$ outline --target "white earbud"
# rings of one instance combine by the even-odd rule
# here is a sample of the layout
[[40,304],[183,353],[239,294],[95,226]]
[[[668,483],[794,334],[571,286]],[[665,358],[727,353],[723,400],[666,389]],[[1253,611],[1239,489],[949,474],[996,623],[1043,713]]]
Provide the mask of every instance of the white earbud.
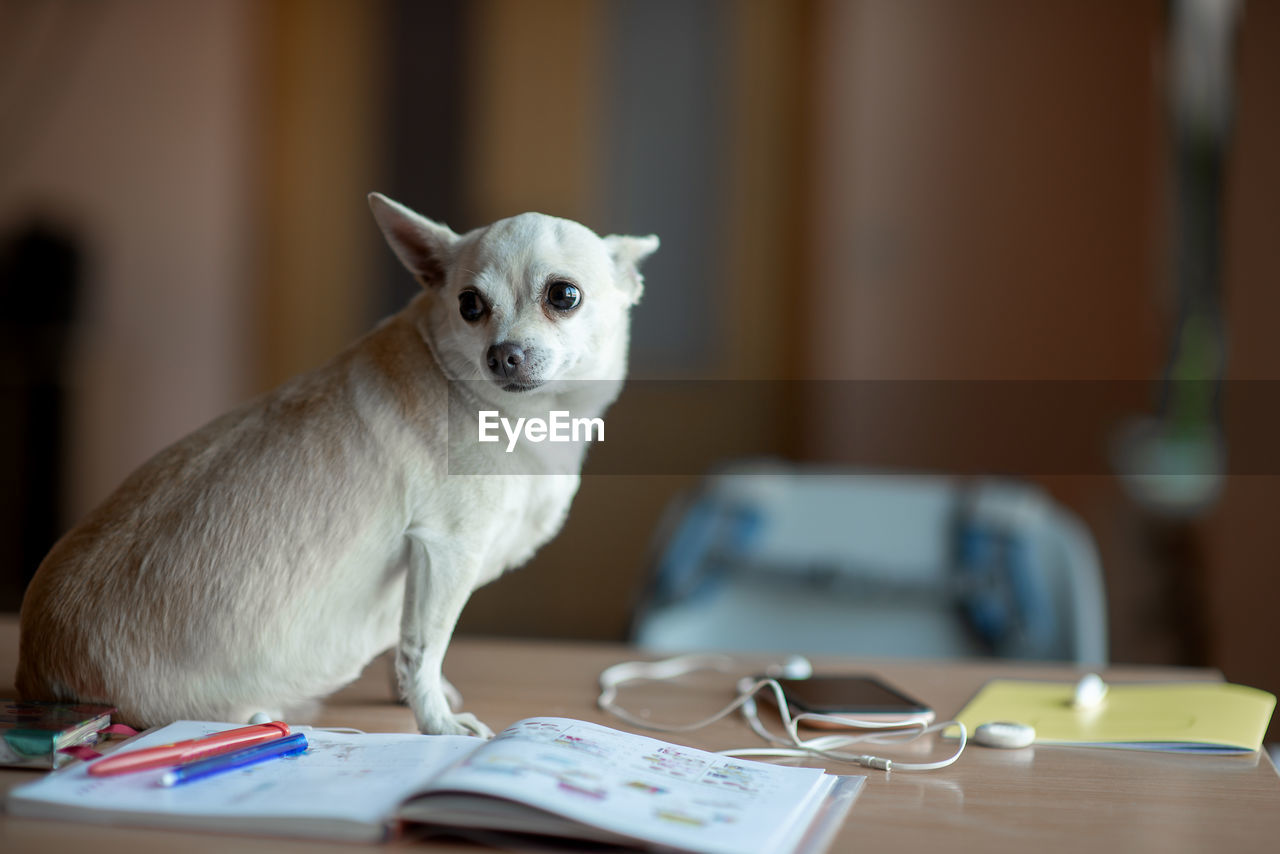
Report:
[[793,654],[782,663],[770,666],[766,670],[766,674],[772,677],[799,680],[810,678],[813,674],[813,668],[811,662],[803,656]]
[[1008,749],[1018,749],[1027,747],[1034,743],[1036,736],[1036,730],[1029,725],[1016,722],[1002,721],[992,721],[980,725],[974,730],[973,741],[988,747]]
[[1108,686],[1097,673],[1089,673],[1078,682],[1073,693],[1072,706],[1078,710],[1090,710],[1100,705],[1108,692]]

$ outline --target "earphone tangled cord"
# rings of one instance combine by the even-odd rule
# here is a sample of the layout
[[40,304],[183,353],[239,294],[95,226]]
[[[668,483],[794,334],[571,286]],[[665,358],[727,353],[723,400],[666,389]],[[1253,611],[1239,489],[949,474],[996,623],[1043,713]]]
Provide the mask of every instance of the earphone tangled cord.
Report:
[[[963,723],[953,720],[928,725],[922,722],[907,723],[859,720],[848,716],[812,713],[790,714],[782,687],[775,678],[741,679],[737,686],[739,693],[735,700],[712,716],[687,724],[660,724],[634,715],[616,703],[618,688],[625,683],[637,680],[661,681],[699,670],[730,672],[734,664],[730,657],[719,655],[690,654],[656,662],[624,662],[605,669],[599,676],[600,691],[597,707],[637,727],[661,732],[691,732],[713,724],[739,709],[755,733],[773,746],[718,751],[720,755],[746,757],[816,757],[852,763],[881,770],[923,771],[936,770],[953,764],[965,750],[968,733]],[[957,747],[951,756],[935,762],[909,763],[843,750],[854,744],[906,744],[926,734],[955,726],[959,731]],[[770,732],[759,719],[755,696],[766,688],[772,692],[786,732],[785,737]],[[804,719],[860,730],[885,730],[855,735],[830,734],[807,739],[799,737],[798,726]]]

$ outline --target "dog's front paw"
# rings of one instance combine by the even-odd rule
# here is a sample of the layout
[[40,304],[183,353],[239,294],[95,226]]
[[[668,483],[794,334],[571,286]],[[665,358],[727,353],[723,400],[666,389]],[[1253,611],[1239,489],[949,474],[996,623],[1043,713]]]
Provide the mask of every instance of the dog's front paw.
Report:
[[492,730],[471,713],[463,712],[451,714],[436,722],[429,722],[420,726],[422,732],[431,734],[475,736],[486,739],[492,738],[494,734]]

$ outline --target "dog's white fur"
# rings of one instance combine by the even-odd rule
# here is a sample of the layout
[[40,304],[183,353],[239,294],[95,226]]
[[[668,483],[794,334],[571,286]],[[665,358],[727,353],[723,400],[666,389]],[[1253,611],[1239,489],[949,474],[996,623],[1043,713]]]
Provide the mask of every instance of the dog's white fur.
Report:
[[[440,668],[458,616],[473,590],[526,560],[560,529],[579,483],[578,468],[531,476],[543,462],[524,453],[449,460],[448,431],[475,429],[476,408],[496,409],[511,416],[560,409],[595,417],[615,398],[625,372],[630,309],[642,293],[638,263],[657,248],[657,238],[600,237],[577,223],[530,212],[461,236],[376,193],[369,196],[374,216],[395,253],[424,287],[409,305],[325,365],[212,422],[149,460],[51,550],[32,581],[23,603],[18,687],[25,697],[112,702],[126,722],[148,726],[182,718],[239,721],[259,712],[288,719],[357,676],[373,657],[394,646],[400,687],[422,732],[491,734],[473,715],[451,711]],[[517,342],[525,355],[516,392],[488,364],[490,346]],[[548,282],[566,280],[581,288],[581,305],[567,313],[547,304]],[[486,316],[469,322],[459,314],[460,293],[475,289],[488,304]],[[505,466],[496,476],[448,474],[454,468]],[[450,384],[471,406],[449,410]],[[479,453],[454,444],[454,455]]]

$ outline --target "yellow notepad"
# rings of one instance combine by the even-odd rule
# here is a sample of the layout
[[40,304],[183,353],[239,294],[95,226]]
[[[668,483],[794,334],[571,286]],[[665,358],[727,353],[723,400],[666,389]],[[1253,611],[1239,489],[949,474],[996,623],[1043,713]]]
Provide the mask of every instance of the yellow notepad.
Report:
[[991,721],[1015,721],[1035,727],[1036,743],[1206,753],[1243,753],[1259,750],[1277,698],[1261,690],[1223,682],[1124,683],[1111,684],[1102,702],[1092,709],[1078,710],[1071,705],[1076,683],[1046,682],[999,679],[988,682],[957,716],[971,734],[978,725]]

